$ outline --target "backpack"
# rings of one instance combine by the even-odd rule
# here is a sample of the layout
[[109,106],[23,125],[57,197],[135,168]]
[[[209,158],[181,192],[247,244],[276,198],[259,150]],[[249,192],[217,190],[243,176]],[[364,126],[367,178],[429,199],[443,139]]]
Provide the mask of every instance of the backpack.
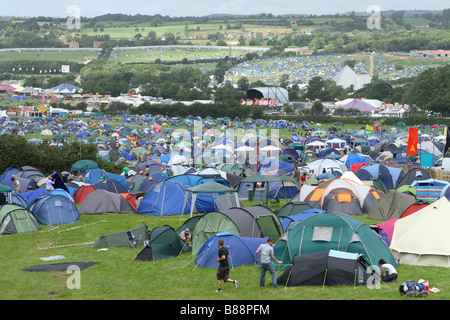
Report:
[[417,284],[413,281],[412,280],[408,280],[401,285],[399,287],[399,291],[401,295],[415,297],[423,297],[428,295],[428,292],[424,290]]

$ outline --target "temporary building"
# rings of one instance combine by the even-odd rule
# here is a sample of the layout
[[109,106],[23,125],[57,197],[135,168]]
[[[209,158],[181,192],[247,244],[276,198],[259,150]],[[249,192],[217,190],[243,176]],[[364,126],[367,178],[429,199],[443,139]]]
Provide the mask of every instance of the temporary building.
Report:
[[[240,205],[237,190],[214,181],[208,181],[208,182],[197,185],[193,187],[187,188],[185,194],[182,212],[183,212],[187,204],[189,198],[191,198],[190,211],[190,216],[191,218],[195,208],[198,212],[202,213],[214,211],[218,208],[215,205],[215,197],[221,194],[226,194],[228,198],[230,205],[231,203],[230,197],[232,193],[235,201],[238,206]],[[197,196],[204,196],[202,198]]]
[[259,246],[267,242],[267,238],[259,238],[243,237],[227,232],[215,234],[206,241],[200,248],[195,261],[196,265],[203,268],[213,268],[218,267],[219,263],[216,261],[218,249],[218,240],[224,240],[224,247],[228,248],[229,255],[229,259],[228,259],[230,267],[245,265],[251,265],[255,263],[255,253]]
[[373,105],[361,99],[354,99],[349,102],[348,103],[341,106],[344,110],[348,110],[352,109],[354,110],[358,110],[364,113],[367,113],[378,112],[380,109]]
[[93,187],[97,190],[106,190],[110,192],[117,193],[127,193],[128,189],[123,186],[120,182],[114,179],[107,179],[98,182],[93,185]]
[[80,221],[80,215],[77,207],[73,201],[63,195],[53,194],[45,194],[47,195],[40,196],[36,198],[28,205],[27,209],[33,213],[41,224],[46,225],[58,225],[74,223]]
[[316,214],[297,223],[292,224],[279,240],[274,244],[274,254],[276,258],[283,261],[283,264],[289,264],[295,255],[304,255],[333,249],[334,250],[362,254],[371,265],[378,265],[380,258],[397,267],[397,263],[384,242],[368,225],[350,216],[344,214],[324,212]]
[[397,181],[402,178],[405,173],[404,169],[392,167],[381,164],[373,164],[375,165],[364,166],[356,171],[355,174],[360,180],[369,180],[373,178],[377,178],[383,182],[388,189],[392,189],[396,188]]
[[186,247],[185,243],[181,240],[177,233],[172,227],[165,225],[166,226],[157,227],[152,230],[151,231],[148,237],[148,241],[146,245],[138,255],[133,259],[139,261],[155,261],[172,257],[175,257],[183,253]]
[[84,200],[81,204],[79,208],[79,214],[104,214],[127,213],[134,213],[134,210],[128,202],[122,195],[104,190],[95,190],[88,194]]
[[308,254],[294,257],[290,263],[290,267],[283,272],[277,279],[277,284],[285,286],[305,286],[303,285],[318,286],[349,285],[355,286],[362,285],[366,285],[370,274],[367,270],[367,263],[362,255],[358,253],[352,253],[333,250],[331,250]]
[[373,219],[377,219],[385,221],[395,218],[399,218],[407,208],[411,205],[417,201],[414,196],[405,193],[401,193],[396,191],[392,191],[375,204],[375,206],[369,211],[368,218]]
[[413,185],[414,181],[418,181],[431,179],[432,178],[428,172],[422,168],[413,168],[405,173],[397,182],[395,188],[398,188],[404,185]]
[[217,233],[226,232],[232,233],[239,236],[256,238],[271,237],[275,240],[279,238],[283,233],[281,223],[271,210],[263,206],[258,205],[244,208],[233,208],[219,212],[210,212],[203,215],[198,221],[192,233],[192,252],[197,253],[203,243],[208,239]]
[[450,227],[450,202],[444,197],[411,215],[403,218],[396,221],[390,248],[395,258],[400,260],[401,264],[432,266],[441,266],[450,268],[450,248],[448,244],[450,240],[448,231]]
[[17,205],[11,204],[5,204],[0,207],[0,235],[17,234],[26,233],[30,232],[39,231],[41,228],[38,222],[32,213],[25,208]]
[[133,228],[126,230],[113,233],[105,234],[99,237],[97,241],[90,246],[93,248],[121,247],[137,247],[144,244],[144,242],[148,239],[149,231],[147,226],[145,223],[141,223],[141,224]]

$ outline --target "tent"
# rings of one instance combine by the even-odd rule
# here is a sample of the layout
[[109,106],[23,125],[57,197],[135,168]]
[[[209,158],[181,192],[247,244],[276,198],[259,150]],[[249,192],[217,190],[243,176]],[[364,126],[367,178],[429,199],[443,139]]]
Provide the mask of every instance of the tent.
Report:
[[197,253],[203,243],[208,239],[217,233],[226,232],[232,233],[239,236],[256,238],[271,237],[275,240],[279,238],[283,232],[281,223],[271,210],[263,206],[258,205],[244,208],[233,208],[219,212],[210,212],[203,215],[198,221],[192,233],[192,252]]
[[[307,203],[314,208],[321,209],[330,212],[336,212],[345,213],[351,215],[361,215],[364,213],[369,212],[380,199],[384,197],[384,194],[370,186],[364,184],[354,176],[353,172],[346,172],[346,176],[351,178],[344,177],[327,180],[320,183],[307,194],[303,201]],[[309,190],[302,186],[302,190]]]
[[405,185],[413,185],[414,181],[418,181],[431,179],[432,178],[429,173],[422,168],[413,168],[405,173],[397,182],[395,188],[398,188]]
[[348,103],[341,106],[344,110],[355,109],[353,110],[358,110],[364,113],[370,113],[379,111],[379,108],[376,107],[361,99],[354,99],[349,102]]
[[80,160],[72,164],[70,171],[71,172],[79,174],[83,174],[90,170],[91,169],[97,169],[98,167],[98,163],[92,160]]
[[150,188],[146,193],[138,207],[136,213],[143,214],[163,216],[180,214],[185,213],[190,213],[191,209],[190,206],[191,202],[188,196],[187,203],[185,207],[183,201],[185,198],[186,190],[186,186],[176,182],[160,182],[150,187]]
[[[288,181],[281,176],[276,176],[264,174],[263,174],[259,172],[257,173],[247,177],[240,181],[238,188],[239,194],[241,194],[240,191],[242,187],[247,186],[249,185],[247,184],[252,184],[252,195],[255,195],[255,191],[258,183],[264,183],[266,187],[265,188],[266,193],[265,198],[267,204],[269,197],[269,189],[268,187],[269,183],[274,182],[281,182],[284,186],[284,181]],[[251,202],[253,202],[254,198],[255,197],[252,197]],[[249,189],[251,188],[247,188],[245,189]]]
[[308,209],[300,213],[288,216],[279,217],[279,219],[282,225],[284,233],[287,229],[288,229],[291,224],[300,221],[309,217],[315,214],[321,213],[326,211],[320,209],[316,209],[312,208],[313,209]]
[[89,193],[81,204],[79,208],[79,214],[103,214],[126,213],[134,213],[133,209],[126,199],[120,194],[115,193],[104,190],[95,190]]
[[[234,193],[235,203],[239,206],[240,204],[238,196],[238,190],[228,187],[220,183],[213,181],[208,181],[208,182],[192,187],[186,189],[183,206],[182,212],[184,212],[188,199],[191,198],[190,211],[190,216],[191,218],[195,207],[197,210],[197,212],[207,212],[216,210],[215,201],[215,194],[226,194],[228,198],[229,203],[232,203],[229,197],[231,193]],[[212,203],[207,204],[202,206],[202,208],[196,208],[202,204],[197,202],[197,196],[201,194],[205,195],[208,194],[212,197]],[[191,194],[191,197],[188,195]],[[198,199],[201,200],[201,198]]]
[[368,225],[350,216],[344,214],[324,212],[312,216],[290,226],[280,239],[274,244],[274,254],[276,258],[283,261],[283,265],[288,265],[292,260],[295,255],[302,255],[324,251],[331,249],[341,251],[362,254],[371,265],[378,265],[380,258],[397,267],[397,263],[384,242]]
[[328,172],[331,172],[336,171],[342,174],[343,173],[347,170],[347,168],[344,163],[338,160],[325,158],[326,159],[322,159],[316,160],[308,164],[304,169],[308,173],[311,169],[316,176],[317,176],[321,174],[324,170]]
[[128,189],[123,186],[120,182],[114,179],[107,179],[98,182],[93,185],[93,187],[97,190],[106,190],[110,192],[117,193],[128,193]]
[[355,174],[360,180],[369,180],[373,178],[377,178],[383,182],[388,189],[392,189],[396,188],[397,181],[402,178],[405,173],[403,169],[399,168],[392,167],[381,164],[373,164],[375,165],[364,166],[356,171]]
[[145,223],[141,223],[141,224],[133,228],[123,231],[113,233],[105,234],[99,237],[97,241],[91,245],[91,248],[96,248],[119,247],[135,247],[140,245],[144,243],[148,238],[149,231],[147,226]]
[[90,193],[95,190],[94,186],[88,184],[80,187],[75,191],[73,197],[75,202],[78,203],[82,203],[89,193]]
[[401,215],[400,218],[403,218],[408,216],[420,210],[429,205],[429,204],[430,203],[419,200],[421,201],[417,201],[409,206]]
[[450,240],[448,231],[450,227],[450,202],[444,197],[411,215],[400,219],[396,221],[390,248],[396,258],[399,259],[401,264],[432,266],[441,266],[450,268],[450,248],[448,244]]
[[28,205],[27,209],[33,213],[41,224],[46,225],[58,225],[74,223],[80,221],[80,215],[77,207],[74,202],[65,196],[56,194],[46,194],[36,198]]
[[289,268],[285,270],[278,278],[276,282],[280,285],[289,286],[304,286],[302,285],[319,286],[348,285],[356,286],[359,285],[366,285],[370,275],[367,270],[367,263],[362,255],[358,253],[353,253],[331,250],[313,253],[294,257],[291,262]]
[[254,260],[255,253],[259,246],[267,242],[267,238],[261,238],[241,237],[231,233],[225,232],[216,234],[207,240],[205,242],[200,248],[195,261],[196,265],[203,268],[211,268],[218,267],[218,263],[216,259],[218,251],[218,246],[217,244],[220,239],[224,241],[224,245],[228,250],[230,255],[229,260],[230,267],[245,265],[251,265],[255,263],[255,258]]
[[405,193],[401,193],[396,191],[392,191],[375,204],[375,206],[369,211],[368,218],[373,219],[377,219],[385,221],[395,218],[399,218],[407,208],[411,205],[416,202],[415,197]]
[[185,244],[180,238],[176,231],[170,226],[165,225],[160,227],[154,228],[150,233],[148,237],[148,241],[146,245],[138,255],[133,259],[136,261],[155,261],[168,258],[177,256],[184,252]]
[[312,209],[312,206],[304,202],[296,200],[292,200],[287,203],[281,208],[275,211],[275,213],[279,218],[293,215],[301,213],[306,210],[311,209]]
[[41,229],[36,219],[32,213],[26,209],[20,206],[12,204],[5,204],[0,207],[0,235],[17,234],[38,231]]
[[442,191],[444,187],[450,184],[448,181],[437,180],[432,178],[424,180],[415,180],[410,186],[416,189],[416,198],[418,201],[423,200],[421,201],[433,202],[439,199]]

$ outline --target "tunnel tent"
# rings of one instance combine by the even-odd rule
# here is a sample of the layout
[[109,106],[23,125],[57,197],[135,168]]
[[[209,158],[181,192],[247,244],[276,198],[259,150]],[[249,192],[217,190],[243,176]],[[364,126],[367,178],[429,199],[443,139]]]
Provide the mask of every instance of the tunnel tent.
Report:
[[331,249],[344,252],[359,253],[363,255],[370,264],[377,266],[380,259],[383,259],[394,266],[398,265],[386,244],[379,235],[375,232],[366,224],[350,216],[338,213],[323,212],[311,216],[296,223],[290,225],[286,232],[277,241],[274,246],[274,256],[284,262],[279,268],[286,268],[292,260],[295,255],[299,256]]

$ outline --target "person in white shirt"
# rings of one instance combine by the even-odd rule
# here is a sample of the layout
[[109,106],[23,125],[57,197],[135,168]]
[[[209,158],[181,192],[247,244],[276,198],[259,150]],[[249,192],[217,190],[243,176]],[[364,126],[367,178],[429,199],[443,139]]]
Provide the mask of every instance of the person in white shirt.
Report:
[[380,258],[379,263],[381,267],[381,281],[384,282],[388,282],[397,281],[398,274],[397,271],[394,266],[388,263],[383,259],[381,259]]
[[265,276],[267,271],[269,271],[271,275],[272,279],[272,284],[274,288],[278,287],[277,281],[277,277],[273,263],[272,259],[279,263],[282,263],[282,261],[277,260],[274,255],[273,248],[273,239],[269,237],[266,244],[261,244],[255,253],[255,261],[259,252],[261,252],[261,269],[260,282],[260,286],[265,286]]
[[50,192],[51,191],[52,191],[54,183],[54,181],[50,175],[48,178],[47,176],[46,183],[46,190]]

